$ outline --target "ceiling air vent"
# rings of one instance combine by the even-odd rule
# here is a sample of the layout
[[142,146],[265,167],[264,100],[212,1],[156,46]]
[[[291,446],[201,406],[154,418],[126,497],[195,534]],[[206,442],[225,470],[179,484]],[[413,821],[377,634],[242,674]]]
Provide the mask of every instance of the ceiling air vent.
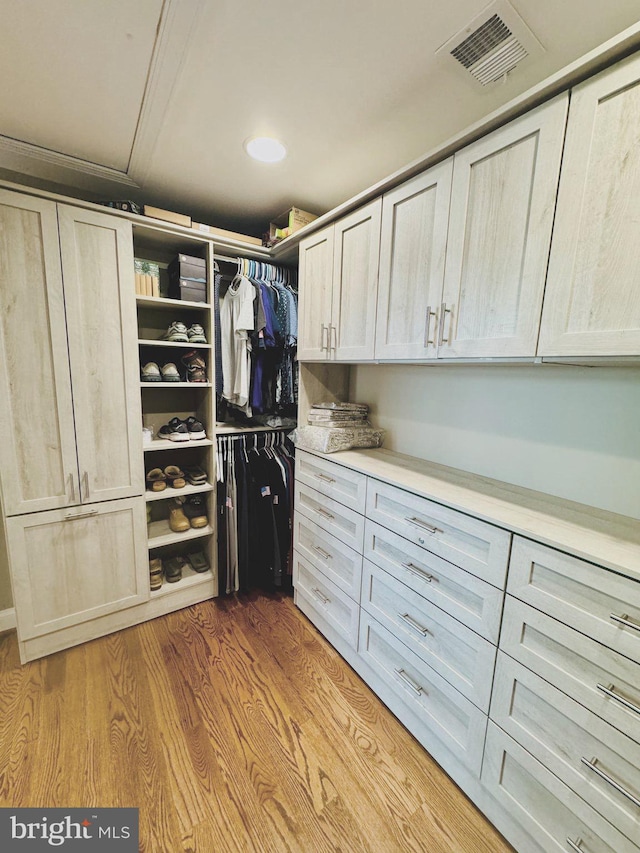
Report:
[[439,49],[436,54],[440,59],[452,64],[469,79],[468,74],[483,87],[501,80],[518,65],[529,57],[540,55],[544,50],[539,42],[507,0],[499,0],[490,5],[466,27]]

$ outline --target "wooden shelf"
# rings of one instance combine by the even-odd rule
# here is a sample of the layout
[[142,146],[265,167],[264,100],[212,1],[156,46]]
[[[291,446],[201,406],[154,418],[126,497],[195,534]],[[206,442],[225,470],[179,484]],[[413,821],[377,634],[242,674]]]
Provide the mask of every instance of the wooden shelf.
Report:
[[[139,346],[172,347],[191,349],[211,349],[213,345],[206,343],[189,343],[169,341],[158,339],[139,339],[138,342]],[[204,384],[202,383],[187,383],[190,384]]]
[[213,387],[212,383],[208,382],[146,382],[140,381],[140,388],[209,388]]
[[164,546],[209,536],[213,534],[213,529],[209,524],[205,527],[196,529],[192,528],[184,532],[180,533],[174,532],[170,529],[168,519],[164,519],[148,523],[148,546],[149,550]]
[[195,572],[188,564],[182,567],[182,577],[180,581],[169,583],[163,579],[163,584],[160,589],[151,591],[151,598],[153,599],[162,597],[176,593],[189,587],[207,583],[211,584],[214,580],[213,572],[210,569],[205,572],[199,573]]
[[180,300],[163,297],[156,297],[144,296],[136,294],[136,304],[155,307],[162,309],[177,309],[181,308],[196,309],[211,309],[210,303]]
[[209,446],[213,444],[212,439],[205,439],[193,440],[176,442],[166,439],[155,439],[149,444],[143,445],[144,453],[159,450],[172,450],[181,449],[187,447]]
[[147,490],[145,493],[145,501],[152,502],[169,499],[183,495],[188,495],[213,491],[213,485],[207,482],[199,486],[188,484],[181,489],[177,489],[170,486],[159,492],[154,492]]

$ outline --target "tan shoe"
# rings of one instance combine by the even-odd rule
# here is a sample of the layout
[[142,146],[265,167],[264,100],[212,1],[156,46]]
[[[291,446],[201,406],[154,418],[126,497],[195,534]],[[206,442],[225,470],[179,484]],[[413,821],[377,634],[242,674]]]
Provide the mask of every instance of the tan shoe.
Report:
[[169,523],[170,529],[174,532],[184,532],[190,529],[190,523],[184,512],[181,504],[177,502],[171,502],[169,509]]
[[157,558],[149,559],[150,583],[150,590],[156,590],[162,587],[163,580],[163,568],[161,559]]

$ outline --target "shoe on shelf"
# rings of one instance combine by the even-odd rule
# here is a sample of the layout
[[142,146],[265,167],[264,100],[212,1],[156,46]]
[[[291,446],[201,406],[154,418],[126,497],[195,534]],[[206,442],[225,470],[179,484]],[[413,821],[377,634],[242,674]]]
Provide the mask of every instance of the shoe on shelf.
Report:
[[157,435],[159,439],[167,439],[174,442],[184,442],[189,441],[189,432],[187,427],[179,418],[175,417],[166,424],[159,428]]
[[188,343],[189,339],[186,325],[179,321],[173,321],[170,325],[168,329],[163,335],[163,339],[170,342],[177,342]]
[[181,357],[182,364],[187,368],[186,378],[187,382],[207,382],[206,369],[206,363],[202,356],[194,349]]
[[146,483],[147,489],[156,492],[162,491],[166,488],[167,484],[166,482],[167,478],[164,472],[159,468],[155,468],[146,473]]
[[166,467],[164,470],[164,474],[172,488],[179,489],[184,488],[186,484],[183,471],[177,466],[172,465]]
[[161,367],[162,381],[167,382],[181,382],[182,380],[175,364],[173,363],[167,363]]
[[174,499],[169,506],[169,523],[170,529],[174,532],[185,532],[190,529],[191,525],[183,509],[182,502],[180,499]]
[[206,572],[209,568],[209,562],[204,552],[195,552],[187,555],[187,558],[194,571],[199,573]]
[[187,498],[183,504],[184,514],[189,521],[191,527],[196,529],[206,527],[208,523],[206,504],[205,498],[201,495],[192,495]]
[[184,559],[179,556],[169,558],[165,561],[164,566],[165,578],[168,583],[173,583],[181,580],[182,576],[182,567],[184,563]]
[[150,588],[152,591],[161,588],[163,581],[163,567],[161,559],[157,558],[149,559],[150,583]]
[[202,423],[193,416],[190,416],[181,422],[187,427],[190,440],[197,440],[206,439],[206,432]]
[[188,339],[189,343],[193,344],[200,343],[206,344],[207,342],[206,336],[203,327],[199,324],[193,323],[187,331]]
[[158,382],[162,381],[161,373],[158,364],[154,362],[149,362],[141,368],[141,381],[146,382]]
[[184,469],[185,479],[192,485],[204,485],[207,481],[207,473],[200,466],[193,466]]

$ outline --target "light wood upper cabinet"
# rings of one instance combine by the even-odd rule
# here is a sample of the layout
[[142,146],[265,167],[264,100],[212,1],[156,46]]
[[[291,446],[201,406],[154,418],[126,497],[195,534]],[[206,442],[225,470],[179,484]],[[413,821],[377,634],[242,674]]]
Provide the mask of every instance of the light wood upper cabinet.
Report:
[[329,352],[329,327],[331,323],[334,241],[334,226],[332,225],[301,241],[299,251],[299,313],[298,360],[327,360]]
[[381,199],[377,199],[337,222],[335,226],[332,327],[329,346],[337,360],[350,361],[371,360],[374,356],[374,348],[379,251],[380,245]]
[[60,205],[58,210],[63,274],[67,315],[69,352],[74,404],[81,501],[85,503],[140,495],[144,492],[136,317],[131,224],[117,217],[72,207]]
[[538,352],[541,356],[601,355],[636,355],[640,353],[640,60],[634,56],[578,86],[572,92],[563,163]]
[[564,94],[502,127],[455,154],[444,287],[440,318],[439,357],[523,357],[535,355],[565,128],[568,97]]
[[300,263],[299,270],[300,288],[298,358],[303,361],[323,360],[362,361],[373,359],[374,346],[381,207],[380,198],[333,224],[301,241],[299,253]]
[[117,218],[0,190],[0,390],[3,402],[0,417],[4,439],[0,444],[0,459],[4,514],[9,516],[143,494],[144,490],[138,374],[138,362],[131,225]]
[[380,359],[415,359],[435,358],[437,354],[437,319],[442,295],[453,162],[452,157],[383,196],[375,356]]
[[49,201],[0,190],[0,400],[0,427],[3,438],[0,444],[0,478],[3,488],[3,507],[6,515],[59,508],[71,504],[79,494],[71,387],[67,349],[67,332],[55,203]]

